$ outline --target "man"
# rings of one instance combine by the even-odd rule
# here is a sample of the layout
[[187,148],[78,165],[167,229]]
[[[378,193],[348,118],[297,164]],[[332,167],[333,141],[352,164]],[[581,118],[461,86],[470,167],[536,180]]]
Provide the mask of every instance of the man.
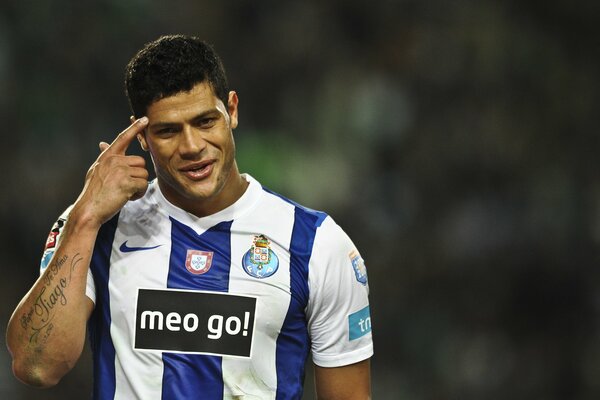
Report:
[[[373,353],[366,272],[363,260],[349,238],[325,213],[306,209],[262,187],[255,179],[238,171],[232,130],[238,125],[238,96],[229,90],[221,62],[210,46],[191,36],[164,36],[142,48],[131,60],[126,70],[126,91],[133,111],[132,122],[111,144],[101,143],[101,154],[88,172],[82,193],[52,229],[43,255],[41,276],[14,311],[8,326],[7,338],[15,375],[22,381],[42,388],[54,385],[74,366],[82,351],[88,322],[94,357],[94,398],[99,399],[301,399],[306,357],[311,350],[319,399],[366,399],[370,397],[369,359]],[[124,154],[135,137],[152,158],[157,178],[148,184],[144,158]]]

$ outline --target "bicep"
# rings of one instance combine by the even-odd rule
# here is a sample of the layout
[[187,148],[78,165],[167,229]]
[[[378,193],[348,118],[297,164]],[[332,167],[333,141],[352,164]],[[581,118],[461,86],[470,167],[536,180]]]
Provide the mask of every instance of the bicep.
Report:
[[315,374],[315,383],[318,400],[366,400],[371,398],[370,381],[370,361],[368,359],[363,361],[345,366],[329,368],[324,367],[314,366]]

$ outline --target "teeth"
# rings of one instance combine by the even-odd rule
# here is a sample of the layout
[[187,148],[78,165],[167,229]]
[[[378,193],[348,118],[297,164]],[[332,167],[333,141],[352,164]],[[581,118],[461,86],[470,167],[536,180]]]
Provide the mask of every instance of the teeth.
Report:
[[196,173],[200,173],[209,167],[210,163],[209,164],[205,164],[193,167],[188,167],[184,169],[182,169],[182,171]]

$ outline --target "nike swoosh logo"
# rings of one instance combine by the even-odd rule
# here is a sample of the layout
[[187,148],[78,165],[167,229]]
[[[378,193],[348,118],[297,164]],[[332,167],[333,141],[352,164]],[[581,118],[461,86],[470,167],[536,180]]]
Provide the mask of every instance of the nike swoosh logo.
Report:
[[148,247],[131,247],[127,246],[127,241],[126,241],[121,244],[121,245],[119,249],[121,252],[133,252],[138,251],[149,250],[157,248],[163,245],[159,245]]

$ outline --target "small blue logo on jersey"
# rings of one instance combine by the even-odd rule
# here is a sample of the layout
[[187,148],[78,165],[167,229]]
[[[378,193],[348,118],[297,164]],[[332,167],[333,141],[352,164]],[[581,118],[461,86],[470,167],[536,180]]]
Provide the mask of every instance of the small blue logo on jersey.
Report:
[[40,268],[42,272],[47,268],[54,254],[55,250],[53,249],[45,251],[44,253],[41,262]]
[[159,245],[148,247],[131,247],[127,246],[127,241],[126,241],[121,244],[121,245],[119,249],[121,252],[133,252],[138,251],[149,250],[157,248],[163,245]]
[[270,241],[263,235],[257,235],[254,238],[252,247],[243,255],[242,263],[244,270],[250,275],[257,278],[266,278],[273,275],[278,270],[279,262],[277,255],[270,249]]
[[351,262],[352,266],[354,270],[357,281],[364,285],[368,284],[367,283],[367,272],[365,264],[363,259],[357,251],[353,250],[349,255]]
[[371,332],[371,323],[370,310],[369,306],[368,306],[348,316],[349,326],[349,341],[355,340]]

